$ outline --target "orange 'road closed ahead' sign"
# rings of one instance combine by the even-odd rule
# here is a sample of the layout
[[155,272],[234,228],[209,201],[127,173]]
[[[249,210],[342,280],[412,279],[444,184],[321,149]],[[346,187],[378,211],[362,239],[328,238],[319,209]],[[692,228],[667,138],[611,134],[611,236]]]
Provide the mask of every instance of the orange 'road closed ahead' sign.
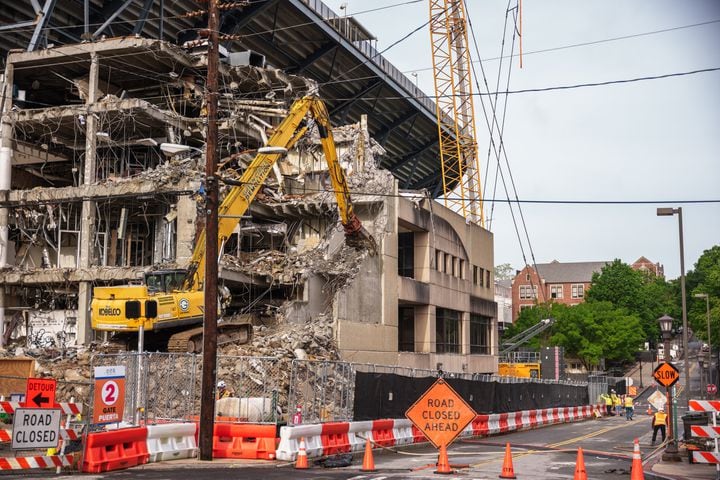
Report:
[[406,412],[406,416],[418,429],[422,431],[431,443],[437,448],[449,445],[476,416],[475,412],[455,390],[444,380],[440,377]]

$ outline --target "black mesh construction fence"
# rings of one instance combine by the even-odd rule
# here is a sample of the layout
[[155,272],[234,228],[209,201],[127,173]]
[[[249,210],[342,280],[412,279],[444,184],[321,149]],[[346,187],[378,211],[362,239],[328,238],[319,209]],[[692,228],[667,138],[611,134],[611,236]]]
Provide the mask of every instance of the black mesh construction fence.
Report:
[[[502,413],[526,410],[589,405],[588,386],[556,383],[501,383],[496,381],[470,380],[454,378],[444,378],[457,392],[479,414]],[[354,420],[358,421],[385,418],[404,418],[406,410],[438,379],[434,377],[412,378],[390,373],[374,373],[356,372],[355,384]]]

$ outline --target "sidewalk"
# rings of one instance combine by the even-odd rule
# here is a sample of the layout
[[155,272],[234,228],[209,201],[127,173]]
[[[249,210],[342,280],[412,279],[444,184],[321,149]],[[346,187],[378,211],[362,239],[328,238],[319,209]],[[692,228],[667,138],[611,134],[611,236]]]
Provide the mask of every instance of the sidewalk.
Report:
[[706,464],[689,463],[687,450],[681,445],[680,450],[681,462],[666,462],[662,461],[662,455],[663,451],[661,450],[651,457],[644,467],[644,470],[646,479],[671,480],[711,480],[718,479],[716,465]]

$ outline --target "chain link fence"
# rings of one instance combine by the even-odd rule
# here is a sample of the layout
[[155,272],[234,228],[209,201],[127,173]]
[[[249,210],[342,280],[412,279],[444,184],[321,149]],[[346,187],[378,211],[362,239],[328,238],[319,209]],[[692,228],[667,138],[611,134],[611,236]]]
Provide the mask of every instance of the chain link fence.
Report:
[[[122,421],[132,425],[164,423],[170,421],[196,421],[200,411],[202,356],[191,354],[121,352],[123,353],[94,355],[90,367],[125,366],[125,397]],[[278,360],[270,357],[239,357],[217,356],[217,378],[224,381],[231,393],[231,397],[219,399],[216,404],[216,414],[238,422],[277,423],[281,416],[278,406],[280,387]],[[91,401],[88,416],[93,417],[93,406]],[[94,398],[91,390],[89,398]]]

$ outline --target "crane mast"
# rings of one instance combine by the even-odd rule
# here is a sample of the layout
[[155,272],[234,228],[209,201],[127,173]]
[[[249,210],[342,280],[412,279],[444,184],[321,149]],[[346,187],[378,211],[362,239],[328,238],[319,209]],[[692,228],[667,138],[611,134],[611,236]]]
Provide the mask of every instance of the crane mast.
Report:
[[484,226],[484,219],[475,128],[472,82],[472,68],[468,44],[466,14],[463,0],[429,0],[430,30],[434,76],[436,111],[441,163],[443,193],[445,206],[460,214],[470,222]]

